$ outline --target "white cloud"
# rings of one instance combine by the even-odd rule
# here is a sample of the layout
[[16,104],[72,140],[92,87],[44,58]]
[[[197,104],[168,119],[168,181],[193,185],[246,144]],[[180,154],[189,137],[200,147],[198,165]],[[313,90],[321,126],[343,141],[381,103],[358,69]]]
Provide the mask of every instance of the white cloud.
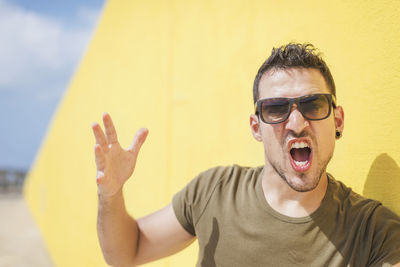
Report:
[[83,7],[78,10],[74,18],[70,20],[75,22],[70,24],[66,21],[62,21],[55,18],[39,14],[25,10],[6,1],[0,0],[0,91],[19,90],[37,90],[37,93],[41,95],[48,93],[53,96],[52,91],[57,86],[65,83],[64,87],[68,81],[63,81],[69,77],[86,48],[95,24],[101,11]]

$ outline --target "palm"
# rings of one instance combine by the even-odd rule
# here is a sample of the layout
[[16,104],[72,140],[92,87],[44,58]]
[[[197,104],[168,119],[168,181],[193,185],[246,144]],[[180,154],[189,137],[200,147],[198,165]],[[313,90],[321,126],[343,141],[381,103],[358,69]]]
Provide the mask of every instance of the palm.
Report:
[[97,179],[99,194],[106,196],[112,196],[118,192],[126,181],[133,173],[136,163],[138,153],[148,133],[146,129],[140,129],[136,135],[131,146],[127,149],[123,149],[118,142],[116,132],[110,116],[106,113],[103,118],[105,129],[105,135],[98,124],[92,125],[96,140],[95,152],[97,169]]
[[105,175],[109,175],[115,177],[119,179],[124,183],[126,178],[130,177],[133,171],[134,167],[134,158],[133,154],[121,148],[121,147],[118,143],[109,146],[109,151],[106,155],[107,160],[105,161],[107,162],[105,171]]

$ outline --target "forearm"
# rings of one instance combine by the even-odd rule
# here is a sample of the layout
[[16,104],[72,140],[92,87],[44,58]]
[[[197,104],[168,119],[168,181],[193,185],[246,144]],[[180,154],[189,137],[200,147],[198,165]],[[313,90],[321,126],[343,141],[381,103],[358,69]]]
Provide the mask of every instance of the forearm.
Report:
[[136,221],[128,214],[125,207],[122,191],[111,197],[103,197],[99,195],[98,215],[97,226],[98,236],[105,260],[109,264],[115,266],[128,266],[133,263],[135,256],[138,237],[138,230]]

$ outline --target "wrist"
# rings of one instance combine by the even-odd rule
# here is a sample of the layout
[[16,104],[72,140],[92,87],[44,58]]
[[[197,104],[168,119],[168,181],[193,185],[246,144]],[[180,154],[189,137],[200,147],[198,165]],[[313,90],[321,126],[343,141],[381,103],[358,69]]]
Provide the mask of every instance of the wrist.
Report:
[[100,191],[102,190],[98,190],[98,200],[101,202],[113,202],[118,201],[122,199],[123,199],[123,193],[122,186],[120,189],[113,194],[106,194],[102,192]]

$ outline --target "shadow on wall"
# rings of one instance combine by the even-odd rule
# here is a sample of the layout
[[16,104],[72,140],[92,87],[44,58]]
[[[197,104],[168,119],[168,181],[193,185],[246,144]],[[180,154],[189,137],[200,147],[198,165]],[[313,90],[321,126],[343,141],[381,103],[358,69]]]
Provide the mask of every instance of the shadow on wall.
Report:
[[363,194],[366,197],[376,199],[382,202],[386,206],[399,215],[400,215],[400,168],[395,161],[395,160],[385,153],[376,157],[370,168],[364,187]]

